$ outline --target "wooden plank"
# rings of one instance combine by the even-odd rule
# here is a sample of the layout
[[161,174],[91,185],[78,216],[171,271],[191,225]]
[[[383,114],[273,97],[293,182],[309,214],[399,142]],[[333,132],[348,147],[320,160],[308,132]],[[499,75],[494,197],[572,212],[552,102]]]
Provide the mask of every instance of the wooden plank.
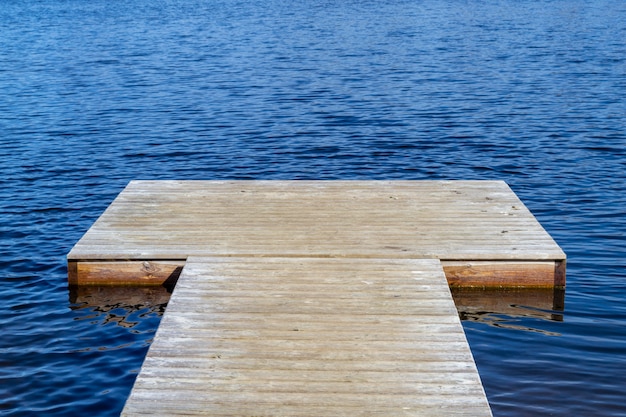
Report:
[[149,352],[122,414],[126,416],[154,415],[269,416],[487,416],[491,413],[439,260],[323,258],[189,258],[180,277]]
[[466,262],[458,261],[442,261],[443,268],[450,286],[459,287],[501,288],[505,287],[548,288],[558,287],[563,285],[555,271],[555,262],[543,261],[509,262],[477,261]]
[[112,261],[90,262],[68,262],[68,270],[73,272],[68,274],[70,286],[87,285],[122,285],[145,286],[160,286],[175,282],[180,274],[184,265],[185,261],[170,261],[164,262],[147,261]]

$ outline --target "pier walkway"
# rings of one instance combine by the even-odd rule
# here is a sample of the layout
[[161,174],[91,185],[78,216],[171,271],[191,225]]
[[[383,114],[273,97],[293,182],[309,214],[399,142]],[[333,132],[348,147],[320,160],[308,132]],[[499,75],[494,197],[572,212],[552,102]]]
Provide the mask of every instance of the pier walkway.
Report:
[[302,258],[190,258],[177,284],[153,343],[122,415],[180,416],[185,415],[240,416],[490,416],[490,410],[439,260]]
[[176,283],[165,314],[122,414],[126,416],[156,415],[267,416],[487,416],[491,413],[448,286],[562,288],[565,284],[565,254],[503,181],[132,181],[68,254],[69,286],[98,285],[159,285]]

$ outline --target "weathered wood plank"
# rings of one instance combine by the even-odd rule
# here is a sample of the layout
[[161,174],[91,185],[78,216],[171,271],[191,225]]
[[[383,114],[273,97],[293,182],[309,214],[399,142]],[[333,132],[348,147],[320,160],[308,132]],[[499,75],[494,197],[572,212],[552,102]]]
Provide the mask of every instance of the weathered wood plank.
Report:
[[555,272],[556,267],[555,262],[544,261],[512,262],[474,261],[470,262],[452,261],[443,261],[443,268],[450,286],[457,287],[495,287],[499,288],[507,287],[549,288],[562,286],[566,285]]
[[145,260],[147,261],[120,261],[82,262],[72,261],[68,262],[68,279],[70,286],[87,285],[122,285],[145,286],[160,286],[165,284],[169,281],[175,283],[184,265],[184,261],[175,261],[159,262]]
[[150,415],[273,416],[352,416],[356,415],[457,416],[490,416],[490,410],[439,260],[412,260],[329,258],[189,258],[177,284],[156,336],[122,414],[126,416]]

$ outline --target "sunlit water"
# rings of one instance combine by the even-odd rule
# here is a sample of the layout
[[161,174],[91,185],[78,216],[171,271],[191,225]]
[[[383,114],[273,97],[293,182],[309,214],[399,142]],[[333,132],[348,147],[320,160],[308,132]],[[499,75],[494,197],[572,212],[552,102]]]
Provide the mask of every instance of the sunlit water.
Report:
[[568,285],[563,306],[544,308],[512,301],[504,311],[462,311],[465,328],[495,416],[626,416],[623,391],[626,387],[626,2],[606,0],[505,0],[485,1],[305,0],[300,2],[236,0],[1,0],[0,13],[0,415],[101,416],[119,415],[167,302],[167,292],[69,292],[66,283],[65,255],[130,179],[505,179],[568,254]]

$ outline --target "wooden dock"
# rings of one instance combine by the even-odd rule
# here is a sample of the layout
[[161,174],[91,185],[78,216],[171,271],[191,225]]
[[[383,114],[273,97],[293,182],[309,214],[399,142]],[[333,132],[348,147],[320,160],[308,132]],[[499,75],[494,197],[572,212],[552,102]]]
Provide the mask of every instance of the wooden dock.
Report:
[[503,181],[132,181],[68,254],[68,277],[71,288],[87,285],[177,285],[122,415],[301,416],[487,416],[491,413],[448,287],[563,288],[565,284],[565,254]]
[[232,416],[490,416],[491,412],[439,261],[433,259],[243,258],[189,258],[173,293],[165,314],[122,415],[181,416],[185,415]]
[[175,280],[189,256],[264,257],[312,257],[440,259],[450,285],[505,287],[561,287],[565,285],[565,254],[503,181],[132,181],[68,254],[69,285],[161,285],[165,280]]

